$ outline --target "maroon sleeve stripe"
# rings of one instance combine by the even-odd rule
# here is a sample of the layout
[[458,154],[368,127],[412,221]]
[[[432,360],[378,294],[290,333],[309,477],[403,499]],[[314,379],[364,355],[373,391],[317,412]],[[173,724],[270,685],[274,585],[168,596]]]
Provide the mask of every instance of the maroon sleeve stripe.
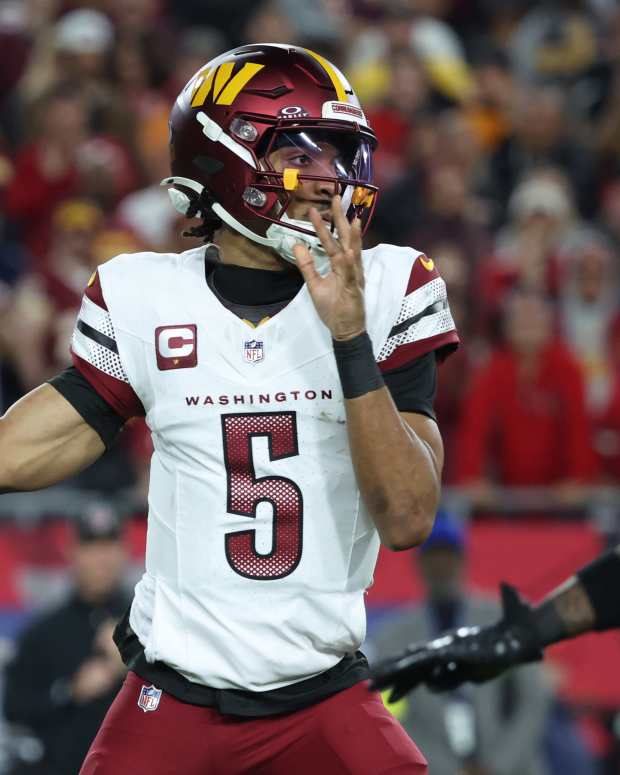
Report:
[[442,359],[459,346],[459,338],[456,330],[445,332],[427,338],[402,345],[396,348],[392,354],[384,360],[378,363],[380,370],[384,372],[405,366],[420,357],[431,351],[437,351],[438,357]]
[[428,258],[424,255],[420,255],[414,262],[411,270],[405,296],[431,281],[436,279],[440,276],[433,260]]
[[99,277],[98,271],[95,271],[88,284],[84,294],[87,297],[93,302],[103,309],[107,311],[108,308],[104,299]]
[[140,400],[130,385],[124,382],[106,374],[81,358],[71,350],[72,359],[76,368],[88,381],[99,395],[122,417],[126,420],[136,416],[145,416],[145,410]]

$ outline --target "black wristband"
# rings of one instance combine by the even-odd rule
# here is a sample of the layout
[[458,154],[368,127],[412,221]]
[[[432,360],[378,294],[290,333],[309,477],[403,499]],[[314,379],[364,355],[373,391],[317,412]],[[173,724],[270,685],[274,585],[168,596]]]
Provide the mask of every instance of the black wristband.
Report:
[[364,331],[356,337],[345,341],[333,340],[333,347],[339,375],[345,399],[357,398],[371,391],[379,389],[385,385],[383,378],[374,357],[372,346],[368,333]]
[[594,610],[596,619],[594,629],[598,631],[620,627],[620,602],[618,598],[618,591],[620,579],[620,555],[617,548],[605,553],[578,571],[576,575],[587,595]]

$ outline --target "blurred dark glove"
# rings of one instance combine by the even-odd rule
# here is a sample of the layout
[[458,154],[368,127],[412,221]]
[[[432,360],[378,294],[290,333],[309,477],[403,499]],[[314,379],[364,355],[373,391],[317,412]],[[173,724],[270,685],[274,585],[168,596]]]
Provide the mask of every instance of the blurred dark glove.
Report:
[[395,702],[422,683],[435,692],[452,690],[468,681],[479,683],[495,678],[511,666],[538,660],[543,657],[543,648],[532,608],[520,598],[517,590],[506,584],[501,584],[503,615],[498,623],[484,627],[461,627],[429,642],[413,644],[402,655],[380,662],[371,671],[371,690],[391,688],[389,702]]

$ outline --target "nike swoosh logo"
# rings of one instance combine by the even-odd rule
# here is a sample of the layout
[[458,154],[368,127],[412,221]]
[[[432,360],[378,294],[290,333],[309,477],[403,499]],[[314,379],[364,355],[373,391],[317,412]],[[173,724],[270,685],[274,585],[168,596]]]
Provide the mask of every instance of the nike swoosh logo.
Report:
[[424,268],[428,271],[433,271],[435,264],[434,266],[434,261],[423,256],[420,256],[420,260]]

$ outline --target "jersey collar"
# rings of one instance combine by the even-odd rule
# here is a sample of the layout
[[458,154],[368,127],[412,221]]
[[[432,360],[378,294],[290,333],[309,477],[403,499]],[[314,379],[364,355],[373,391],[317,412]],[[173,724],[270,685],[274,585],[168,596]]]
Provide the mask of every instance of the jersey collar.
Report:
[[205,253],[205,277],[210,277],[212,285],[220,296],[230,302],[242,305],[262,305],[290,301],[298,292],[303,284],[303,278],[300,272],[294,267],[276,271],[265,270],[220,263],[217,259],[216,247],[209,245]]

